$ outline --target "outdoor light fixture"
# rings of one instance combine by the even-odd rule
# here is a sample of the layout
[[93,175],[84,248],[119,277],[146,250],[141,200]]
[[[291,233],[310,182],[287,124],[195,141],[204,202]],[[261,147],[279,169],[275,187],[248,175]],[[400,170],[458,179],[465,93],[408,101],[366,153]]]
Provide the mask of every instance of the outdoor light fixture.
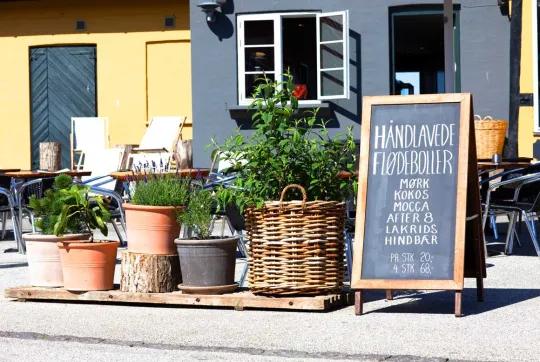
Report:
[[206,15],[206,20],[211,23],[215,22],[215,13],[218,7],[221,7],[226,4],[226,0],[213,0],[211,1],[205,1],[202,3],[198,5]]

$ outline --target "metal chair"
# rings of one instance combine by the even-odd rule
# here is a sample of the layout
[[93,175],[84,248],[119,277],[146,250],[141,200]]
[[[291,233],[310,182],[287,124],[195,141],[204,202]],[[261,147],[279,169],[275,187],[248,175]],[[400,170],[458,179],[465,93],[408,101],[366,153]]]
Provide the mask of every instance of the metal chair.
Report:
[[[540,251],[536,237],[536,232],[534,224],[534,218],[540,210],[540,193],[537,188],[528,188],[528,193],[520,193],[523,187],[537,183],[540,179],[540,172],[523,175],[505,180],[491,185],[488,189],[484,211],[483,220],[483,226],[485,227],[488,215],[491,213],[496,215],[505,214],[509,216],[509,225],[505,247],[505,251],[508,255],[512,253],[514,236],[516,233],[515,227],[518,216],[522,216],[529,231],[534,245],[539,257],[540,257]],[[492,203],[491,198],[492,190],[507,186],[512,186],[513,197],[509,200],[499,199]]]
[[14,195],[9,189],[0,186],[0,196],[3,196],[5,204],[0,202],[0,213],[2,213],[2,240],[5,236],[6,224],[6,216],[7,212],[11,213],[12,224],[15,240],[17,244],[17,248],[19,253],[25,253],[25,246],[22,241],[20,234],[19,223],[17,218],[17,214],[15,210],[16,205]]

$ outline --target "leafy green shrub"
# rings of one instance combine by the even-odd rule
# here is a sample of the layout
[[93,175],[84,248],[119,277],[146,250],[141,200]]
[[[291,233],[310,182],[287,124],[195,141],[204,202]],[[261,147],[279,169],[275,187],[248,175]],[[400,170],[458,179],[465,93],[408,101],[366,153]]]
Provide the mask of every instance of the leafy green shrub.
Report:
[[158,174],[147,174],[144,180],[135,181],[135,185],[132,191],[132,195],[131,200],[133,204],[149,206],[183,206],[187,203],[190,186],[190,179],[181,179],[169,176]]
[[184,227],[192,231],[198,239],[205,240],[210,238],[212,234],[212,208],[214,203],[214,199],[212,192],[198,188],[190,192],[189,200],[186,207],[181,215],[179,215],[178,220],[183,223]]
[[[346,179],[337,177],[339,171],[353,172],[356,158],[353,128],[348,126],[347,132],[330,137],[326,128],[327,122],[321,120],[316,109],[304,116],[299,113],[298,100],[293,93],[295,88],[290,74],[286,74],[284,82],[276,82],[267,78],[261,79],[253,94],[254,101],[249,107],[254,110],[253,118],[255,130],[249,137],[238,131],[221,145],[212,140],[212,144],[217,148],[221,159],[232,163],[238,176],[231,187],[220,191],[220,200],[227,204],[232,202],[237,204],[242,211],[246,206],[262,207],[265,201],[279,200],[282,190],[289,184],[299,184],[305,188],[309,200],[343,200],[350,196],[356,186],[355,178]],[[287,200],[302,198],[297,190],[287,193]]]
[[35,195],[31,196],[29,203],[29,208],[32,209],[36,218],[36,226],[40,229],[40,233],[46,235],[53,235],[60,236],[72,233],[86,233],[98,229],[106,236],[108,233],[108,228],[106,223],[110,220],[110,214],[101,197],[90,198],[88,194],[90,188],[79,185],[73,185],[73,181],[71,177],[67,175],[58,175],[55,179],[53,187],[45,192],[43,198],[38,199]]

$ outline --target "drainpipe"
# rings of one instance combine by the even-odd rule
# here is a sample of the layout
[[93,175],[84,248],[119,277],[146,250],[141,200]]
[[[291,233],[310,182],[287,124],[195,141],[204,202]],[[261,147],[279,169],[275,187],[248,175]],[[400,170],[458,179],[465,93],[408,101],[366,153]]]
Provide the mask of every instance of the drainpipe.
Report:
[[455,70],[454,53],[454,27],[453,4],[453,0],[444,0],[444,36],[445,58],[445,93],[454,93],[455,89],[454,84],[454,74]]

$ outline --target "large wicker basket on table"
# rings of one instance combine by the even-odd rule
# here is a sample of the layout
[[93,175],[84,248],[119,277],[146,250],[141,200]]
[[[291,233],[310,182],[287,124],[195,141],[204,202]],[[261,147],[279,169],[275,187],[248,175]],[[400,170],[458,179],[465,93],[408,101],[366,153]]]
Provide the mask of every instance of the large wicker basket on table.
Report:
[[475,134],[477,150],[477,159],[491,159],[494,154],[498,154],[502,155],[508,125],[508,121],[498,120],[494,120],[488,116],[483,119],[479,116],[475,114]]
[[[261,209],[249,208],[246,212],[246,228],[248,233],[250,257],[249,262],[249,279],[250,289],[256,294],[279,295],[314,295],[340,292],[343,286],[344,270],[344,247],[345,203],[336,201],[307,201],[306,191],[300,185],[289,185],[283,190],[280,201],[268,202]],[[302,201],[283,202],[285,194],[291,188],[299,188],[304,196]]]

